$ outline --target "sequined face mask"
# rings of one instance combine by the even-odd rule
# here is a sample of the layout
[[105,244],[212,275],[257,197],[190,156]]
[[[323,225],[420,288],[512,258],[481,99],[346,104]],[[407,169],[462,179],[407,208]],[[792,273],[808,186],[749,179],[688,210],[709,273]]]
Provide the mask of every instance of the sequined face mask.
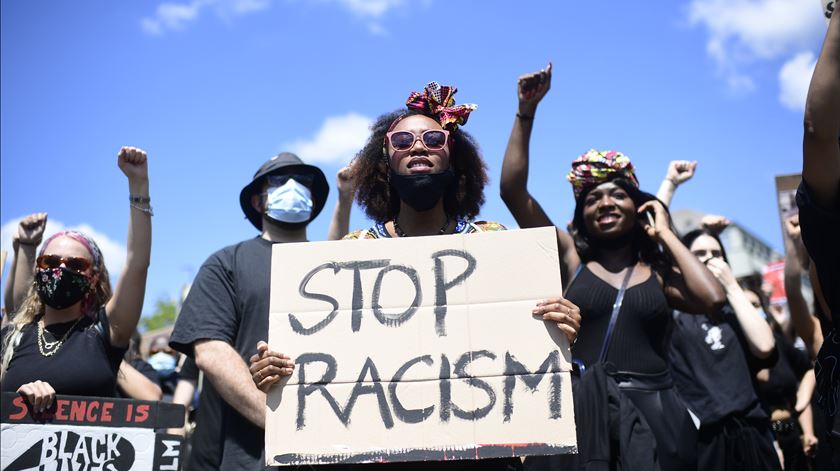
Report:
[[88,276],[68,269],[63,267],[45,269],[39,268],[36,273],[35,278],[36,289],[40,299],[45,304],[55,309],[64,309],[71,306],[80,301],[90,289],[90,280]]

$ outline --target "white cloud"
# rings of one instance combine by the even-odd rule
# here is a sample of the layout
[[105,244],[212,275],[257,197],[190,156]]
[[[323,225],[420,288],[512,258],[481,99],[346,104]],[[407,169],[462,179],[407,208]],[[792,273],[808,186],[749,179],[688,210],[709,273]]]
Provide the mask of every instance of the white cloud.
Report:
[[[103,233],[84,223],[79,225],[68,226],[61,222],[53,219],[48,219],[44,240],[59,231],[72,229],[84,233],[92,238],[97,244],[102,252],[106,265],[111,276],[112,283],[116,280],[125,264],[127,250],[125,246],[115,241]],[[12,253],[12,236],[17,233],[21,217],[7,221],[2,226],[0,234],[0,246],[8,253],[7,264],[11,265]]]
[[[153,16],[142,18],[140,24],[141,30],[150,35],[159,36],[169,31],[182,30],[188,24],[198,19],[202,11],[210,9],[219,17],[224,19],[258,12],[269,9],[274,0],[192,0],[184,3],[165,2],[158,5]],[[406,4],[406,0],[319,0],[323,3],[333,4],[363,19],[368,20],[368,29],[372,34],[379,35],[385,34],[385,29],[378,21],[388,12],[399,6]],[[425,5],[431,0],[424,0]]]
[[779,82],[780,86],[779,99],[782,104],[792,110],[796,111],[800,111],[804,110],[808,90],[810,83],[816,64],[816,58],[814,54],[809,51],[799,53],[783,65],[779,73]]
[[161,35],[167,31],[181,30],[189,23],[198,19],[202,11],[211,8],[218,17],[225,18],[254,13],[267,9],[271,6],[272,0],[193,0],[187,3],[173,3],[169,2],[158,4],[154,16],[141,19],[140,24],[142,30],[151,35]]
[[337,163],[344,164],[350,161],[355,154],[363,147],[370,132],[370,127],[373,119],[354,113],[349,113],[344,115],[326,118],[319,129],[312,138],[296,140],[284,146],[287,150],[296,154],[307,163]]
[[405,3],[405,0],[332,0],[354,13],[360,16],[370,18],[379,18],[392,8],[397,7]]
[[692,0],[689,6],[689,20],[691,24],[704,26],[709,34],[706,46],[707,52],[717,64],[719,73],[732,91],[750,91],[756,87],[750,75],[742,71],[745,66],[758,60],[773,60],[801,50],[824,32],[825,25],[817,2],[813,0]]

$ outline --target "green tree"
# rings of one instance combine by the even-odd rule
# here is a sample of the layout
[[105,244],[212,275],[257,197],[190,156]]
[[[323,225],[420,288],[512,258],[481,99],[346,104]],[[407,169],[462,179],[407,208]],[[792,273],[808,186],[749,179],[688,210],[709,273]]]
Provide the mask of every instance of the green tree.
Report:
[[176,301],[159,299],[155,305],[155,310],[153,314],[148,316],[142,317],[140,323],[143,331],[155,330],[164,327],[174,325],[177,315],[177,310],[178,306]]

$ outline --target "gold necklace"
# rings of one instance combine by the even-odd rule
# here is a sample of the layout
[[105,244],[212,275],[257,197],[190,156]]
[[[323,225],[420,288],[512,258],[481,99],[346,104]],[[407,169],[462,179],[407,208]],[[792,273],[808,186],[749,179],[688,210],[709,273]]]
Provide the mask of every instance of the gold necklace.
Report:
[[84,316],[80,316],[74,324],[65,333],[60,340],[50,342],[45,340],[44,331],[45,330],[40,321],[37,323],[38,331],[37,341],[40,354],[45,357],[53,356],[59,350],[66,340],[71,332],[72,332]]

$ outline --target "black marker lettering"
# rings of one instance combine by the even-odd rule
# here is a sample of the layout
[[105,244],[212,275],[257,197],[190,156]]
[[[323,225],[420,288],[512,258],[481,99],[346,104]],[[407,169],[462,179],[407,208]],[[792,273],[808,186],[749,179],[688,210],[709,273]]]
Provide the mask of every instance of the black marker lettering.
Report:
[[549,404],[550,418],[557,419],[561,417],[561,389],[562,381],[559,352],[555,350],[550,353],[546,359],[540,366],[537,371],[532,373],[510,353],[506,352],[505,361],[504,399],[503,411],[504,421],[509,423],[513,410],[513,392],[517,378],[521,379],[530,391],[534,392],[542,379],[547,373],[551,373],[551,382],[549,392]]
[[422,422],[428,418],[433,412],[435,406],[431,406],[421,409],[406,409],[399,400],[397,396],[397,387],[402,379],[407,370],[417,363],[422,362],[428,365],[432,365],[433,361],[430,355],[425,355],[408,361],[399,368],[391,380],[388,388],[390,397],[394,412],[398,419],[405,423],[413,424]]
[[[431,257],[434,259],[434,271],[436,291],[435,296],[435,305],[434,309],[435,317],[435,327],[438,336],[446,336],[445,322],[445,318],[447,310],[447,297],[446,292],[450,289],[466,280],[476,270],[476,259],[465,251],[449,249],[433,253]],[[447,283],[445,275],[444,264],[441,258],[446,256],[455,256],[463,258],[468,262],[465,271]]]
[[302,335],[311,335],[319,331],[325,327],[336,317],[339,305],[336,299],[328,295],[317,293],[311,293],[306,290],[306,286],[314,275],[325,269],[332,269],[335,275],[340,270],[339,266],[334,262],[330,262],[318,266],[312,270],[304,277],[299,286],[299,294],[306,299],[314,299],[324,301],[328,303],[332,306],[332,311],[321,321],[310,327],[304,327],[298,318],[293,314],[289,312],[289,320],[292,330],[296,333]]
[[[387,401],[384,389],[381,383],[381,379],[375,365],[371,359],[367,358],[362,370],[353,389],[343,412],[337,411],[337,415],[345,426],[349,425],[352,410],[359,396],[366,394],[375,394],[377,398],[380,413],[383,423],[387,429],[392,428],[394,424]],[[368,370],[370,373],[370,380],[366,380]]]
[[351,310],[351,331],[356,332],[360,331],[362,310],[364,304],[363,291],[361,283],[361,279],[360,270],[366,270],[387,267],[391,261],[387,259],[380,259],[378,260],[361,261],[340,263],[339,266],[340,269],[349,269],[353,270],[353,285]]
[[[412,317],[417,310],[422,301],[422,294],[417,271],[410,267],[399,265],[390,265],[380,271],[374,283],[372,298],[372,309],[375,317],[384,325],[391,327],[398,327]],[[380,299],[382,283],[385,275],[392,271],[398,271],[403,273],[412,281],[415,291],[415,296],[409,308],[398,314],[390,314],[383,312],[380,303]]]
[[481,350],[464,353],[455,364],[454,372],[456,377],[463,379],[468,377],[468,382],[470,386],[483,390],[487,395],[489,400],[487,405],[476,409],[472,411],[465,411],[461,409],[453,403],[452,406],[454,415],[461,419],[475,421],[486,417],[492,409],[496,401],[496,396],[494,390],[487,382],[470,375],[466,371],[467,366],[473,361],[482,358],[496,359],[496,355],[486,350]]
[[[301,430],[305,425],[305,411],[306,397],[316,391],[320,391],[335,413],[340,416],[341,412],[338,404],[327,389],[326,385],[335,380],[337,367],[335,358],[330,355],[323,353],[305,353],[298,356],[295,361],[298,373],[298,393],[297,430]],[[306,384],[305,365],[315,362],[321,362],[326,364],[326,370],[323,376],[316,382],[310,384]]]
[[451,397],[451,387],[450,382],[451,371],[449,359],[446,355],[441,355],[441,363],[439,376],[440,404],[439,415],[441,422],[446,423],[448,422],[451,416],[451,410],[452,406]]

